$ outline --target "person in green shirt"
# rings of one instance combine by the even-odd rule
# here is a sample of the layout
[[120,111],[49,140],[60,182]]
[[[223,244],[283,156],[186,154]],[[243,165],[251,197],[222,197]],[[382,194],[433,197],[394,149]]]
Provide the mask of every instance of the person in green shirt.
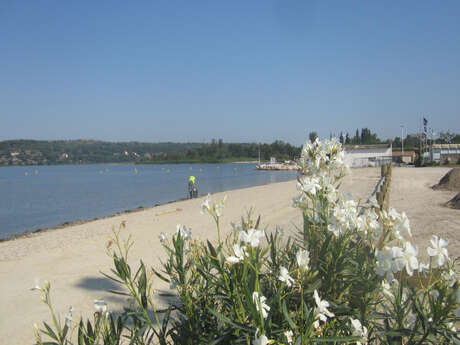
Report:
[[193,175],[189,177],[188,184],[189,198],[193,198],[198,196],[198,191],[196,187],[196,179]]

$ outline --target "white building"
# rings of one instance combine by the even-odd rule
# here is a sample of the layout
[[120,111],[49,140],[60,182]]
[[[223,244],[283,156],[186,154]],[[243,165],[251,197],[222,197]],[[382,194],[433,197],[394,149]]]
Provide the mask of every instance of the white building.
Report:
[[441,162],[447,161],[455,163],[460,159],[460,144],[433,144],[430,153],[428,157],[426,157],[428,153],[425,154],[425,159],[430,159],[438,163]]
[[373,145],[344,145],[344,159],[345,163],[351,167],[368,167],[379,166],[393,162],[392,161],[392,144],[377,144]]

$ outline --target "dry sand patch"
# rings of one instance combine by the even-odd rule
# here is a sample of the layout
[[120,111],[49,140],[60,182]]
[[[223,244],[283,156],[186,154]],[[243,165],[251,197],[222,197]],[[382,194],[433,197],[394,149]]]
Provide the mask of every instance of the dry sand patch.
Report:
[[456,257],[460,255],[460,211],[445,207],[445,203],[457,193],[449,190],[433,190],[431,187],[443,177],[449,170],[449,168],[441,167],[409,168],[402,167],[393,169],[393,178],[390,188],[390,205],[400,212],[405,211],[410,221],[412,231],[415,243],[419,249],[419,254],[423,256],[427,256],[426,249],[433,233],[449,240],[449,244],[448,249],[450,256]]

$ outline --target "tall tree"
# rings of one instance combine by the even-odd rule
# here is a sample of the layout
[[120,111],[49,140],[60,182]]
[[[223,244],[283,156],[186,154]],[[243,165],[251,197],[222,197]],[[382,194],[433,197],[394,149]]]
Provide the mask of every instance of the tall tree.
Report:
[[359,129],[356,129],[356,131],[355,135],[353,139],[353,144],[360,144],[360,138]]
[[318,135],[316,131],[311,131],[309,134],[309,139],[312,143],[313,142],[318,138]]

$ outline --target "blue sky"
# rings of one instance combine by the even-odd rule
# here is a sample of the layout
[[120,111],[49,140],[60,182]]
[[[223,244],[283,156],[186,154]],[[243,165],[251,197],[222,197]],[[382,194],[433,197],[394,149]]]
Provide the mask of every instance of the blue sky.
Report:
[[383,138],[400,135],[403,123],[410,133],[417,131],[421,116],[425,116],[435,131],[445,130],[460,131],[460,1],[302,1],[298,0],[210,1],[24,1],[2,0],[0,7],[0,140],[21,138],[44,139],[71,139],[86,138],[117,141],[209,141],[213,138],[221,138],[226,142],[271,142],[277,139],[300,145],[313,129],[323,137],[342,130],[354,133],[357,128],[367,127]]

